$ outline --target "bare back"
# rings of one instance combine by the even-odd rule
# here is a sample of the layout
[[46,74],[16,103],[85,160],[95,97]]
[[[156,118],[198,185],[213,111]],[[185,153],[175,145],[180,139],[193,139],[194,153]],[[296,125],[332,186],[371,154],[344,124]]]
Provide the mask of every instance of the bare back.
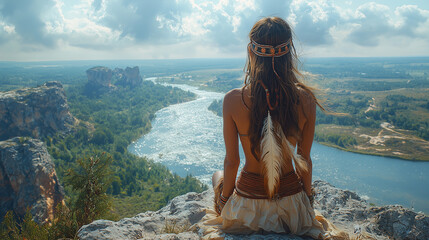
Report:
[[[250,107],[252,103],[250,96],[250,87],[232,90],[225,95],[223,110],[224,118],[224,134],[227,156],[236,158],[238,155],[238,135],[242,144],[242,145],[246,160],[244,168],[245,171],[261,174],[262,168],[261,163],[255,158],[251,152],[251,146],[250,139],[247,134],[250,124]],[[309,160],[311,146],[314,134],[315,112],[315,102],[305,90],[299,88],[300,98],[298,109],[299,128],[302,134],[299,142],[293,138],[288,138],[289,141],[295,148],[298,144],[298,153],[308,160]],[[293,170],[291,162],[286,170],[288,172]]]

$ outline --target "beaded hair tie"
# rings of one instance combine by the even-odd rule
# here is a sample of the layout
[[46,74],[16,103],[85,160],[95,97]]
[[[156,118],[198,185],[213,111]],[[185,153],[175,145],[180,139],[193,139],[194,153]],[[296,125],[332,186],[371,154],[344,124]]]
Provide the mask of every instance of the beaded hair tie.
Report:
[[276,101],[274,105],[271,104],[270,97],[270,93],[268,89],[264,83],[260,80],[258,80],[257,83],[258,83],[264,88],[266,95],[266,99],[268,107],[271,111],[275,110],[277,107],[279,103],[279,98],[278,89],[275,89],[276,99]]

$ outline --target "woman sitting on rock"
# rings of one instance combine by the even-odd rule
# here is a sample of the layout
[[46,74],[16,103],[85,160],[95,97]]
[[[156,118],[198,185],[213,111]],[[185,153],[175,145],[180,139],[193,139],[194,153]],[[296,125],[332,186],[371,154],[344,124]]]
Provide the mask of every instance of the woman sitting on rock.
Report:
[[[245,234],[255,232],[289,233],[310,236],[314,238],[323,238],[327,236],[322,224],[316,220],[312,205],[313,197],[311,189],[312,177],[312,164],[310,156],[315,127],[316,105],[320,106],[311,90],[298,80],[297,59],[293,44],[291,27],[282,19],[277,17],[268,17],[260,20],[251,28],[244,88],[232,90],[226,94],[223,102],[224,136],[226,155],[224,162],[224,171],[219,171],[214,174],[212,179],[215,192],[215,209],[218,215],[210,223],[217,224],[223,232]],[[245,156],[245,164],[236,180],[240,161],[239,156],[239,142],[240,138]]]

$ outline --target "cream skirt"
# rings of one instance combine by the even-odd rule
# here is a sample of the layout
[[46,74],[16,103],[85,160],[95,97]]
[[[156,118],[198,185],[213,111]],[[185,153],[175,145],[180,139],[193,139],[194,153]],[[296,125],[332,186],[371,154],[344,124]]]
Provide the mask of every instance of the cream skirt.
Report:
[[214,211],[210,209],[206,210],[206,216],[201,227],[205,230],[205,238],[210,239],[222,238],[223,233],[243,234],[271,232],[276,233],[289,233],[297,235],[305,235],[317,239],[322,239],[326,236],[324,227],[316,218],[315,213],[305,193],[302,191],[299,193],[276,200],[258,199],[253,199],[242,197],[234,193],[229,199],[222,211],[220,216]]

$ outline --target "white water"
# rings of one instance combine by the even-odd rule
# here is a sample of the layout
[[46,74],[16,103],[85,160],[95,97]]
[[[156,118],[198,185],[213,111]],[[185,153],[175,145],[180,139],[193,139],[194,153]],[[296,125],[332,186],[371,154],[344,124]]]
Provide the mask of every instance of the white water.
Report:
[[[209,185],[211,176],[215,171],[223,169],[223,161],[225,153],[222,132],[222,119],[207,109],[213,100],[221,99],[224,94],[198,90],[197,88],[185,85],[173,85],[187,91],[197,94],[197,100],[169,106],[157,112],[156,117],[152,123],[152,131],[129,146],[130,151],[140,156],[145,156],[167,166],[171,171],[183,176],[191,174]],[[312,149],[313,171],[313,178],[325,180],[338,187],[355,191],[372,203],[381,204],[400,204],[429,214],[429,162],[420,162],[406,161],[397,159],[352,153],[321,145],[315,142]],[[243,153],[241,157],[243,162]]]

